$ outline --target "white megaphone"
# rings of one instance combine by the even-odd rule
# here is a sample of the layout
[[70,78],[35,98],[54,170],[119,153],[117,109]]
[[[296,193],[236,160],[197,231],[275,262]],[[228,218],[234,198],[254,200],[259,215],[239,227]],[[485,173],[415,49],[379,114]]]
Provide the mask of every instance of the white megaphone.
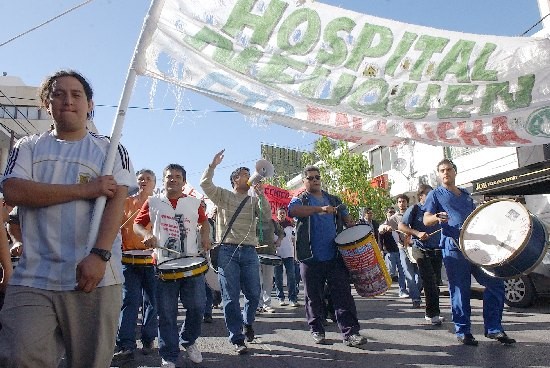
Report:
[[268,161],[264,159],[259,159],[256,164],[255,171],[252,175],[247,182],[249,186],[254,186],[258,183],[265,178],[273,177],[274,173],[274,168],[272,164]]

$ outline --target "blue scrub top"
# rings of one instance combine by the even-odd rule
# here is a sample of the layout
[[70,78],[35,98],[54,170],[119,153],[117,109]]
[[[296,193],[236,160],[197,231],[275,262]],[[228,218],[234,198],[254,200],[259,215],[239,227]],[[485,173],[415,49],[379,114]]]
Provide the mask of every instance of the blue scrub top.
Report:
[[440,212],[446,212],[448,215],[448,222],[442,224],[442,238],[441,243],[443,247],[447,237],[454,239],[454,247],[457,247],[461,229],[463,224],[466,219],[473,211],[475,206],[472,198],[466,190],[459,188],[462,193],[458,196],[443,186],[441,186],[429,192],[424,207],[425,212],[433,214]]
[[[412,206],[407,209],[404,214],[401,221],[405,224],[418,231],[425,232],[429,234],[435,232],[440,228],[439,224],[428,226],[424,225],[423,221],[424,211],[425,213],[424,207],[418,204],[418,210],[416,211],[415,218],[412,218],[412,214],[413,210],[417,205]],[[437,233],[431,236],[426,240],[422,241],[415,237],[413,237],[415,240],[415,245],[421,248],[428,249],[436,249],[440,247],[440,240],[441,236],[439,231]]]
[[[312,261],[328,261],[334,259],[337,254],[337,248],[334,240],[337,234],[336,235],[335,217],[331,214],[319,214],[317,213],[309,216],[311,233],[310,231],[310,240],[313,257]],[[326,206],[330,205],[328,198],[323,193],[323,199],[318,199],[310,194],[309,198],[309,206]],[[293,197],[288,207],[288,212],[291,213],[294,206],[303,204],[298,197]],[[338,208],[338,212],[343,216],[347,216],[349,213],[345,205]]]

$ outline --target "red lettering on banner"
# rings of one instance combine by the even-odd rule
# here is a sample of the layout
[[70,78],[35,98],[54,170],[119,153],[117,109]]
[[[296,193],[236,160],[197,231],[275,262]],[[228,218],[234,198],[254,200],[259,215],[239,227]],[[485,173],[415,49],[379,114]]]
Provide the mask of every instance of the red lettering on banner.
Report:
[[466,122],[458,122],[458,136],[463,140],[466,145],[476,145],[473,140],[476,139],[480,145],[489,146],[490,144],[489,140],[483,133],[483,126],[481,120],[473,120],[473,130],[466,132],[467,126]]
[[521,138],[512,130],[508,127],[507,120],[507,116],[502,116],[493,118],[492,123],[493,128],[492,135],[493,140],[496,146],[503,146],[505,142],[511,141],[515,142],[519,144],[528,144],[533,142],[526,139]]
[[450,122],[442,122],[438,124],[437,129],[437,134],[442,141],[451,144],[459,144],[461,143],[459,139],[455,138],[449,138],[447,137],[447,133],[449,130],[453,130],[454,128],[453,124]]

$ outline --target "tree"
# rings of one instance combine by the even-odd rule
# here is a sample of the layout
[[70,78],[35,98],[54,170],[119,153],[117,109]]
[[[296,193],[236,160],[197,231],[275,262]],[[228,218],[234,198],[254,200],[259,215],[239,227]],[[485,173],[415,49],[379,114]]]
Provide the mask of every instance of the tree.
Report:
[[324,136],[315,142],[313,152],[304,154],[303,159],[304,166],[315,164],[319,167],[322,178],[323,189],[340,197],[348,207],[352,216],[358,218],[360,208],[369,207],[373,209],[375,219],[385,220],[385,209],[393,204],[389,194],[389,190],[373,187],[368,174],[372,169],[366,157],[361,154],[350,152],[345,142],[339,141],[332,141]]

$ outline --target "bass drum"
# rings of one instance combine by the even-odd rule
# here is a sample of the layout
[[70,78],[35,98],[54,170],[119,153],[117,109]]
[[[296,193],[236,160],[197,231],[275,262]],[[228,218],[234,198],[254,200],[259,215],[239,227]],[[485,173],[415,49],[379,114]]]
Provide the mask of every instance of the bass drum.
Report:
[[520,203],[510,199],[497,199],[486,203],[476,208],[465,221],[460,234],[459,247],[466,258],[471,262],[482,267],[485,272],[492,276],[500,278],[513,278],[530,272],[540,263],[548,247],[548,237],[544,225]]

